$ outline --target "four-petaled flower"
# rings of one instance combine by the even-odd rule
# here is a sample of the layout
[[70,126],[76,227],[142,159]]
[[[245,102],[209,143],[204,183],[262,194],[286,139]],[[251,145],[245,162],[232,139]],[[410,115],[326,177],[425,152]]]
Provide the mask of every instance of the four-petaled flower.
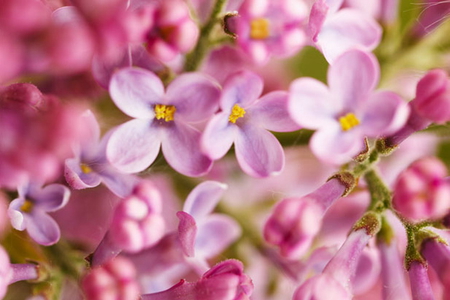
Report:
[[190,124],[206,120],[217,110],[220,91],[219,87],[213,79],[197,73],[189,73],[181,75],[172,81],[165,93],[163,83],[153,72],[138,68],[126,68],[114,73],[109,86],[111,96],[116,105],[126,114],[136,119],[127,122],[118,127],[112,134],[107,144],[106,151],[109,161],[121,171],[131,173],[142,171],[154,161],[159,151],[160,145],[167,162],[178,172],[188,176],[200,176],[208,172],[213,162],[199,151],[200,132]]

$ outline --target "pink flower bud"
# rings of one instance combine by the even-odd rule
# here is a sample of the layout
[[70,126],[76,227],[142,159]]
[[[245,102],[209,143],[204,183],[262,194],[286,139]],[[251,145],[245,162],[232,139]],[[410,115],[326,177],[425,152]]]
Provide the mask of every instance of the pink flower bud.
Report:
[[446,244],[443,243],[438,240],[433,238],[425,241],[422,245],[421,252],[423,256],[427,262],[435,271],[444,288],[444,295],[450,295],[450,247]]
[[9,257],[6,251],[0,245],[0,298],[4,299],[2,298],[6,295],[7,288],[13,275],[13,271],[12,271],[9,259]]
[[337,199],[342,196],[346,188],[340,180],[334,178],[329,181],[312,193],[300,198],[291,198],[282,200],[275,208],[272,214],[269,218],[264,229],[264,236],[267,242],[280,247],[281,255],[290,258],[296,258],[304,254],[308,249],[321,226],[323,216],[328,207]]
[[84,292],[88,300],[99,300],[106,299],[125,300],[138,299],[140,293],[138,284],[136,280],[136,272],[132,263],[123,257],[118,257],[108,262],[103,266],[92,269],[83,279],[81,284]]
[[251,280],[243,271],[243,266],[241,262],[236,260],[231,259],[219,263],[206,272],[197,282],[190,283],[182,280],[177,284],[169,289],[158,293],[142,295],[142,300],[162,300],[185,299],[208,300],[248,300],[253,291],[253,284]]
[[414,110],[423,117],[437,123],[444,123],[450,120],[450,80],[446,72],[440,69],[434,69],[436,70],[429,71],[418,83],[416,91],[416,98],[411,103]]
[[410,283],[413,300],[430,300],[435,299],[433,293],[428,275],[427,269],[426,265],[418,261],[413,261],[410,266],[408,271],[409,273]]
[[394,188],[393,207],[405,217],[412,221],[418,221],[430,219],[438,219],[446,215],[450,208],[450,184],[444,178],[447,173],[446,167],[438,159],[431,157],[425,157],[413,163],[404,171],[400,174]]

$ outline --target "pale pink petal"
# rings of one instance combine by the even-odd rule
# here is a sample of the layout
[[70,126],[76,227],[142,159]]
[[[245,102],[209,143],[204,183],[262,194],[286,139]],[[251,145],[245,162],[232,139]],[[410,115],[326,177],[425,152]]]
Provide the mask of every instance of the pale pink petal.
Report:
[[54,244],[59,240],[60,236],[60,230],[58,224],[48,215],[43,211],[39,209],[34,209],[31,216],[25,216],[26,227],[27,231],[32,238],[38,243],[46,246]]
[[360,48],[369,51],[373,50],[380,42],[382,33],[381,26],[371,17],[354,9],[342,9],[326,19],[318,36],[318,43],[327,61],[333,64],[337,57],[349,50],[356,48]]
[[221,113],[212,118],[206,127],[203,133],[201,141],[201,148],[203,152],[209,157],[214,160],[219,159],[225,155],[231,147],[235,139],[236,134],[238,129],[236,125],[229,122],[227,114]]
[[360,123],[364,128],[363,130],[366,135],[370,137],[377,137],[377,136],[390,134],[395,132],[405,124],[409,115],[409,107],[405,101],[398,95],[392,92],[385,91],[383,92],[379,92],[372,94],[364,108],[365,112]]
[[135,119],[119,126],[112,134],[108,142],[106,150],[108,161],[122,172],[131,173],[139,172],[147,168],[155,159],[159,151],[161,142],[157,127],[152,126],[152,122],[147,120]]
[[125,68],[115,72],[111,79],[109,89],[111,97],[115,104],[126,114],[135,118],[153,118],[154,112],[152,105],[158,104],[163,101],[164,87],[160,79],[153,73],[147,70],[138,68]]
[[288,93],[283,91],[276,91],[265,95],[252,107],[247,111],[250,116],[251,114],[252,121],[255,121],[268,130],[282,132],[294,131],[300,129],[300,126],[293,121],[288,111]]
[[198,185],[191,191],[186,200],[183,207],[183,211],[187,212],[197,220],[202,218],[211,213],[217,204],[227,188],[227,185],[214,181],[205,181]]
[[192,258],[195,254],[195,241],[197,233],[197,228],[195,219],[187,213],[183,211],[180,211],[176,214],[180,221],[178,228],[178,234],[180,245],[185,255]]
[[224,84],[221,101],[221,107],[224,111],[229,112],[235,103],[244,108],[245,108],[251,105],[258,99],[262,92],[263,88],[263,82],[261,78],[254,73],[247,71],[243,71],[229,77]]
[[337,109],[339,105],[328,89],[328,87],[318,80],[311,78],[299,78],[291,83],[289,91],[290,93],[288,107],[291,116],[294,121],[301,126],[310,129],[317,129],[323,126],[327,126],[327,124],[335,121],[335,115],[338,111]]
[[361,151],[364,149],[364,137],[359,133],[352,133],[358,128],[355,128],[348,132],[342,132],[342,131],[337,121],[335,126],[330,126],[326,129],[317,131],[312,137],[310,141],[310,147],[314,154],[321,160],[328,163],[337,165],[348,162]]
[[32,201],[37,205],[44,211],[49,212],[55,211],[63,207],[68,203],[70,195],[70,190],[65,186],[61,184],[50,184],[41,189],[38,193],[34,193],[28,197],[32,197]]
[[212,161],[200,151],[200,139],[201,133],[196,129],[186,124],[181,124],[174,122],[169,126],[165,127],[161,132],[164,134],[162,141],[162,150],[167,161],[176,171],[187,176],[197,177],[206,174],[212,166]]
[[180,119],[186,122],[199,122],[211,117],[218,109],[218,105],[220,96],[220,88],[217,82],[213,79],[205,75],[198,73],[185,73],[174,79],[168,87],[166,95],[167,103],[175,106],[176,108],[175,118]]
[[101,183],[101,179],[99,175],[95,172],[86,173],[81,170],[81,160],[74,158],[72,159],[66,159],[65,164],[64,175],[67,182],[73,189],[80,189],[91,188],[97,186]]
[[324,22],[328,13],[329,9],[329,7],[324,0],[319,0],[314,3],[311,9],[311,11],[309,17],[308,28],[308,32],[314,42],[317,42],[318,36],[318,35],[321,31]]
[[284,164],[284,154],[283,149],[276,137],[266,130],[250,124],[246,124],[239,131],[235,143],[236,156],[239,164],[243,171],[252,176],[257,177],[266,177],[277,174],[282,171]]
[[196,255],[207,258],[211,258],[221,253],[232,243],[238,239],[241,234],[241,229],[238,223],[227,215],[215,214],[209,216],[208,219],[203,222],[199,226],[197,234],[197,238],[195,243]]
[[337,101],[343,105],[342,109],[347,109],[351,110],[366,101],[377,84],[379,79],[379,68],[378,63],[374,55],[363,51],[354,49],[347,52],[338,58],[336,60],[330,67],[328,71],[328,82],[330,89]]

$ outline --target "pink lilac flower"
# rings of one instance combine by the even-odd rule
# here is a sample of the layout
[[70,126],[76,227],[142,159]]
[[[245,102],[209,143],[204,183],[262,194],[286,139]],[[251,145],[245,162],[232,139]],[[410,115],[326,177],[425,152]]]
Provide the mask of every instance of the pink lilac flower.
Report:
[[380,43],[382,30],[379,24],[371,17],[356,9],[347,8],[339,9],[341,7],[343,0],[317,0],[313,5],[310,13],[308,26],[309,34],[316,45],[323,53],[328,62],[333,63],[337,57],[345,52],[354,48],[359,48],[368,51],[372,50]]
[[127,259],[123,257],[116,257],[115,259],[108,261],[105,265],[91,269],[83,278],[81,284],[84,294],[88,300],[101,300],[105,299],[126,300],[132,300],[139,299],[140,289],[137,280],[137,273],[132,263]]
[[15,189],[20,185],[25,183],[29,178],[38,178],[43,181],[55,180],[60,174],[61,162],[71,154],[70,145],[78,142],[84,132],[84,125],[79,122],[78,116],[81,111],[76,106],[63,104],[54,97],[42,94],[36,86],[26,83],[17,83],[4,87],[0,87],[0,126],[1,130],[0,149],[0,187]]
[[124,199],[117,205],[113,214],[110,228],[91,257],[91,266],[101,265],[122,251],[133,253],[141,251],[154,245],[161,239],[164,234],[165,224],[161,214],[162,206],[160,193],[153,183],[144,179],[134,188],[132,193]]
[[22,231],[26,229],[33,240],[42,245],[51,245],[57,243],[60,237],[60,230],[58,225],[47,212],[53,212],[60,209],[66,205],[70,196],[70,190],[66,187],[60,184],[51,184],[44,187],[34,183],[31,183],[24,186],[19,187],[19,197],[11,202],[8,211],[12,226],[16,229]]
[[367,0],[363,2],[356,0],[344,0],[344,7],[348,7],[357,9],[363,12],[384,23],[390,24],[396,21],[397,16],[399,11],[399,0]]
[[435,238],[430,239],[424,241],[421,246],[421,253],[427,262],[429,266],[433,268],[437,275],[444,289],[444,295],[450,295],[450,249],[449,245]]
[[212,118],[205,128],[201,142],[202,150],[212,159],[217,160],[224,156],[234,142],[237,159],[242,170],[253,177],[265,177],[280,173],[284,166],[284,152],[276,137],[268,131],[293,131],[300,128],[290,119],[287,109],[287,92],[277,91],[269,93],[260,98],[263,87],[263,83],[260,77],[253,73],[246,71],[242,71],[232,76],[225,82],[220,103],[221,111]]
[[444,178],[448,175],[446,167],[439,159],[432,157],[425,157],[414,162],[404,171],[400,174],[394,188],[394,194],[392,202],[394,208],[404,217],[413,222],[417,222],[425,220],[433,220],[442,218],[450,211],[450,183]]
[[148,50],[150,54],[163,61],[172,61],[178,54],[189,52],[195,45],[198,39],[199,31],[197,24],[191,19],[188,7],[184,1],[176,0],[168,0],[164,1],[157,1],[149,2],[154,4],[153,14],[154,24],[146,34],[144,38]]
[[415,36],[420,37],[424,37],[435,29],[446,20],[450,12],[450,4],[448,1],[438,0],[425,0],[421,2],[422,8],[412,32]]
[[353,230],[336,254],[328,263],[321,274],[313,277],[304,282],[295,292],[293,299],[297,300],[318,299],[326,299],[331,296],[334,299],[344,300],[345,299],[352,300],[351,279],[355,273],[361,255],[365,247],[374,234],[378,231],[380,227],[376,220],[372,229],[361,228]]
[[450,120],[448,105],[448,97],[450,89],[450,80],[446,72],[440,69],[436,69],[428,72],[425,76],[421,78],[416,87],[416,98],[407,104],[411,107],[409,117],[405,125],[397,131],[385,138],[385,142],[388,147],[395,147],[401,143],[412,134],[420,130],[427,128],[432,122],[443,123]]
[[65,179],[72,188],[77,189],[91,188],[97,186],[102,182],[114,193],[121,197],[127,196],[131,193],[133,188],[138,182],[138,178],[128,174],[123,174],[110,165],[106,157],[106,145],[110,134],[105,135],[100,142],[100,129],[94,114],[90,111],[86,111],[81,117],[88,130],[83,139],[79,144],[74,146],[75,150],[75,158],[66,159],[65,164]]
[[4,299],[2,298],[6,295],[7,288],[13,276],[13,271],[10,264],[9,257],[7,253],[4,249],[4,248],[0,246],[0,298]]
[[219,263],[210,269],[196,282],[187,282],[182,279],[179,283],[167,290],[158,293],[141,295],[142,300],[176,300],[181,299],[212,300],[249,300],[253,290],[253,284],[250,278],[244,273],[242,263],[237,260],[230,259]]
[[142,171],[154,161],[161,147],[167,162],[177,171],[188,176],[200,176],[208,172],[213,162],[199,151],[200,132],[190,124],[206,120],[217,110],[217,103],[220,91],[218,85],[210,78],[198,73],[183,74],[171,82],[165,93],[163,83],[156,75],[146,70],[137,68],[126,68],[114,73],[110,85],[110,94],[116,105],[125,113],[135,119],[121,125],[113,132],[107,145],[106,153],[109,161],[121,171],[130,173]]
[[347,187],[338,179],[332,179],[326,183],[315,191],[307,195],[300,198],[291,198],[285,199],[278,203],[265,225],[264,230],[264,234],[265,240],[269,243],[280,247],[281,255],[292,259],[297,258],[305,254],[311,246],[313,240],[320,229],[324,213],[333,202],[343,195]]
[[304,2],[300,0],[282,0],[278,1],[258,0],[245,0],[238,9],[239,15],[230,19],[228,25],[233,32],[237,35],[237,43],[242,50],[257,64],[263,64],[267,62],[271,56],[280,57],[284,57],[293,55],[301,49],[305,44],[306,39],[303,27],[307,17],[307,8]]
[[289,107],[292,118],[301,126],[316,130],[310,141],[310,146],[314,154],[327,163],[339,164],[345,163],[365,149],[364,137],[378,137],[392,133],[399,129],[406,122],[409,110],[407,104],[397,94],[387,91],[373,91],[379,79],[379,67],[375,57],[371,54],[355,49],[347,52],[338,58],[330,67],[328,71],[328,87],[317,80],[310,78],[299,78],[292,82],[290,88]]

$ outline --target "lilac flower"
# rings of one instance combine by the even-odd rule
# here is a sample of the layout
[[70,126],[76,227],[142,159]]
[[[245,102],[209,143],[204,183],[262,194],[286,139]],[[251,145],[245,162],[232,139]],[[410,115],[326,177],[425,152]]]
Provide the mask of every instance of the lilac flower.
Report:
[[237,35],[237,42],[240,48],[255,62],[259,64],[266,63],[271,56],[282,57],[289,56],[295,54],[305,43],[306,38],[302,26],[307,17],[307,9],[305,3],[301,1],[280,0],[278,1],[256,0],[244,0],[239,9],[239,15],[230,19],[230,27],[232,27]]
[[157,293],[142,295],[142,300],[176,300],[181,299],[212,300],[249,300],[253,290],[253,284],[251,280],[243,271],[243,264],[239,261],[230,259],[219,263],[210,269],[196,282],[189,283],[183,280],[168,290]]
[[105,265],[94,268],[87,274],[83,277],[81,285],[87,299],[92,300],[112,299],[121,300],[131,300],[138,299],[140,294],[136,271],[132,263],[127,259],[123,257],[118,257],[109,261]]
[[40,185],[31,183],[18,189],[19,197],[11,202],[8,211],[12,226],[16,229],[21,231],[27,229],[30,237],[40,244],[48,246],[57,243],[60,237],[60,230],[58,224],[46,213],[55,211],[60,209],[66,205],[70,196],[70,190],[66,187],[60,184],[51,184],[42,188]]
[[97,186],[102,182],[114,193],[120,197],[128,196],[139,179],[129,174],[122,174],[111,165],[106,158],[106,145],[110,134],[105,135],[101,141],[99,141],[100,133],[100,129],[95,117],[91,111],[86,111],[82,116],[82,121],[88,129],[87,133],[76,149],[74,158],[67,159],[65,162],[65,179],[72,188],[77,189],[91,188]]
[[344,0],[317,0],[314,4],[311,10],[308,27],[312,40],[323,53],[328,62],[333,63],[337,57],[345,52],[354,48],[360,48],[370,52],[380,43],[382,30],[379,24],[371,17],[355,9],[347,8],[338,10]]
[[287,109],[287,93],[279,91],[269,93],[260,98],[263,87],[263,82],[256,74],[246,71],[242,71],[228,78],[224,85],[223,92],[220,102],[221,112],[214,116],[207,125],[204,132],[201,145],[204,152],[212,159],[217,160],[225,155],[233,143],[235,144],[236,157],[243,171],[254,177],[265,177],[279,173],[284,167],[284,152],[278,140],[267,130],[280,131],[293,131],[300,128],[290,119]]
[[428,276],[427,266],[426,263],[417,261],[412,261],[409,268],[408,272],[409,276],[412,295],[412,300],[431,300],[435,299],[431,286],[430,280]]
[[164,94],[164,87],[160,79],[154,74],[146,70],[137,68],[125,68],[114,74],[110,84],[110,93],[113,100],[120,109],[130,116],[136,118],[118,127],[112,134],[108,142],[106,151],[109,161],[120,170],[129,173],[142,171],[154,161],[159,151],[160,145],[168,163],[177,171],[188,176],[200,176],[208,172],[212,164],[211,160],[199,151],[200,132],[189,124],[202,121],[210,117],[217,109],[217,103],[219,95],[219,88],[213,80],[203,75],[195,73],[181,75],[171,82]]
[[444,217],[450,210],[450,182],[446,181],[447,170],[444,164],[439,160],[433,157],[425,157],[414,162],[405,170],[400,174],[395,185],[394,192],[394,196],[392,200],[393,207],[404,217],[413,222],[418,222],[426,220],[435,220]]
[[423,256],[427,262],[435,271],[444,288],[444,295],[450,295],[450,256],[450,249],[449,245],[436,238],[432,238],[424,241],[421,247],[421,252]]
[[110,228],[92,256],[91,265],[95,266],[100,265],[107,261],[122,251],[133,253],[139,252],[156,244],[163,237],[165,226],[165,222],[161,215],[162,206],[160,194],[152,182],[143,180],[134,188],[133,192],[118,204],[113,214]]
[[300,125],[308,128],[317,130],[311,139],[310,146],[314,154],[324,161],[329,163],[340,164],[344,163],[361,152],[365,148],[364,137],[376,137],[388,134],[396,131],[406,122],[409,110],[407,105],[396,93],[385,91],[373,91],[378,81],[379,75],[379,68],[375,57],[371,54],[358,50],[351,50],[340,56],[328,70],[328,89],[323,83],[311,78],[300,78],[292,82],[290,89],[289,108],[293,119]]
[[339,179],[332,179],[326,183],[315,191],[307,195],[300,198],[290,198],[282,200],[275,208],[265,225],[264,230],[264,236],[267,242],[280,247],[281,255],[293,259],[298,257],[304,255],[311,245],[314,238],[319,231],[324,213],[332,203],[344,194],[346,187]]

